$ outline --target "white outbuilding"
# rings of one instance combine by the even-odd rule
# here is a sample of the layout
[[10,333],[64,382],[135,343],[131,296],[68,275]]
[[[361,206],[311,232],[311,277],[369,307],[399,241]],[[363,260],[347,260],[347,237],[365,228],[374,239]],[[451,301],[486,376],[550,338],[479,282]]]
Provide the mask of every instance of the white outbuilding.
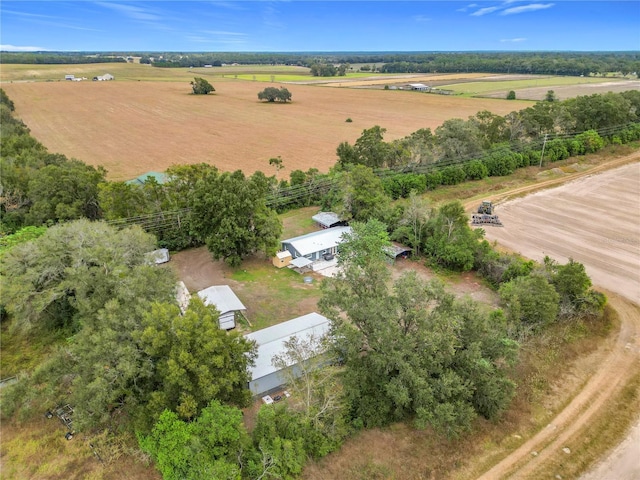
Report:
[[197,293],[205,305],[214,305],[220,313],[219,322],[220,328],[227,330],[234,328],[236,324],[235,321],[236,312],[241,312],[246,310],[246,308],[228,285],[211,286]]
[[[284,373],[273,365],[272,361],[275,356],[285,352],[284,342],[295,336],[301,340],[305,340],[312,336],[318,338],[327,334],[330,327],[329,319],[317,313],[313,312],[306,315],[254,332],[244,335],[247,339],[256,341],[257,347],[257,356],[254,367],[249,368],[252,378],[248,386],[254,395],[260,396],[282,386],[286,381]],[[295,365],[287,368],[295,369]]]

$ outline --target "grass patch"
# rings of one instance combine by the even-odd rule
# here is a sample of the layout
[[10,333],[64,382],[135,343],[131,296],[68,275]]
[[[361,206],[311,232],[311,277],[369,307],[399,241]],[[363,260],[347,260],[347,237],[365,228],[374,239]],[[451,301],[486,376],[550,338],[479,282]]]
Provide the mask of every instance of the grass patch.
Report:
[[[521,80],[489,81],[477,81],[466,83],[457,83],[448,85],[438,86],[439,89],[451,90],[458,94],[471,95],[475,95],[512,90],[517,91],[518,89],[529,88],[579,85],[597,83],[602,83],[603,78],[583,77],[567,77],[563,76],[559,77],[551,76],[547,77],[541,76],[542,77],[530,78]],[[616,81],[612,77],[611,81]]]
[[257,330],[315,311],[320,297],[320,278],[314,277],[314,282],[310,284],[304,284],[302,275],[288,268],[277,269],[269,261],[253,261],[243,262],[243,268],[234,271],[231,275],[232,279],[242,283],[237,292],[240,297],[251,298],[251,306],[247,311],[247,315],[252,325],[252,330]]
[[311,217],[316,214],[321,209],[316,206],[310,206],[288,211],[279,215],[283,225],[283,230],[282,239],[291,238],[317,230],[317,227]]
[[27,333],[19,331],[13,331],[9,322],[5,321],[0,331],[0,344],[2,348],[2,353],[0,356],[0,379],[3,379],[14,376],[21,372],[31,372],[42,363],[55,346],[65,341],[64,334],[60,333],[46,332],[46,334],[39,334],[34,331]]

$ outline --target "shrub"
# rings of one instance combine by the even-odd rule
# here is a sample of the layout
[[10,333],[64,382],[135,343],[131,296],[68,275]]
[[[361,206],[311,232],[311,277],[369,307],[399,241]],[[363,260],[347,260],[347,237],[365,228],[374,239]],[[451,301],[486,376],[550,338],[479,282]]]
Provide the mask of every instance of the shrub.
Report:
[[440,171],[434,171],[425,174],[425,182],[426,190],[433,190],[438,186],[442,185],[442,175]]
[[482,179],[488,177],[489,173],[488,169],[482,161],[478,160],[472,160],[464,165],[463,168],[467,178],[471,180],[477,180]]
[[442,176],[442,185],[455,185],[461,183],[465,180],[466,176],[465,172],[461,166],[449,166],[444,168],[441,172]]

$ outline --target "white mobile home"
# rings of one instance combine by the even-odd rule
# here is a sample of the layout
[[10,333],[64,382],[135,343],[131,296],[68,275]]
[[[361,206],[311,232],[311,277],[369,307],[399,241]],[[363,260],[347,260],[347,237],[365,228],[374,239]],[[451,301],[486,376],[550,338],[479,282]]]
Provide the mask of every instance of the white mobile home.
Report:
[[300,257],[304,257],[312,262],[317,260],[321,260],[325,255],[335,255],[337,252],[337,247],[343,240],[343,235],[351,233],[351,227],[347,226],[336,227],[328,228],[305,235],[300,236],[285,240],[281,242],[281,250],[290,252],[293,260]]
[[246,335],[247,339],[256,341],[258,350],[255,366],[250,368],[252,379],[249,383],[248,387],[254,395],[259,396],[269,392],[283,385],[286,381],[282,371],[273,366],[272,361],[275,356],[284,352],[284,342],[295,336],[299,339],[306,339],[310,336],[320,337],[326,335],[329,330],[330,324],[329,319],[314,312]]

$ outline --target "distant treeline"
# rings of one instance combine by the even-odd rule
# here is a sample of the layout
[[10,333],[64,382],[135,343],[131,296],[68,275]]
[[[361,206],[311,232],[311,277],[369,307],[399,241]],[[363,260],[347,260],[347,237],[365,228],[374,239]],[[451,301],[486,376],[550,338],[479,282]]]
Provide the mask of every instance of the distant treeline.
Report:
[[1,52],[1,61],[5,64],[77,64],[100,63],[126,63],[127,61],[122,54],[101,53],[101,54],[70,52],[25,53],[21,52],[16,53],[10,52]]
[[345,52],[283,53],[218,52],[103,52],[99,53],[85,52],[9,53],[2,53],[2,63],[58,63],[124,62],[127,56],[141,57],[141,63],[150,63],[158,67],[201,67],[207,65],[217,66],[234,63],[248,65],[295,65],[309,67],[316,64],[384,64],[379,70],[385,73],[434,73],[479,72],[521,74],[585,75],[612,72],[627,74],[640,71],[640,51],[626,52],[414,52],[383,52],[377,53]]

